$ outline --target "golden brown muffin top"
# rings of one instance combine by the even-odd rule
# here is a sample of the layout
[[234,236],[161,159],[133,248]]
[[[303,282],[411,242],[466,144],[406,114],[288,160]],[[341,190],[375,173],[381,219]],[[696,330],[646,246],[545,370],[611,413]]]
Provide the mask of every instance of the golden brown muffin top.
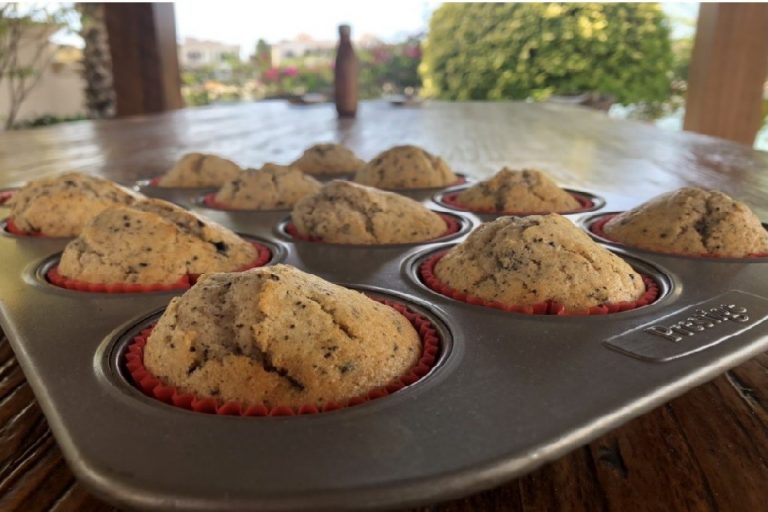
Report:
[[276,265],[233,274],[208,274],[181,297],[173,299],[149,337],[145,350],[145,366],[164,382],[195,394],[251,404],[264,403],[268,406],[295,406],[344,401],[385,385],[405,374],[416,362],[420,354],[420,340],[414,328],[406,318],[390,307],[379,303],[358,292],[336,285],[287,265]]
[[441,236],[447,231],[446,223],[441,217],[421,204],[407,197],[346,181],[337,180],[324,185],[318,193],[306,197],[297,203],[292,212],[292,219],[301,236],[318,238],[327,243],[370,244],[382,244],[409,243],[430,240]]
[[441,158],[433,155],[421,148],[411,145],[404,145],[391,148],[381,153],[356,174],[354,181],[362,184],[387,189],[406,189],[443,187],[456,183],[458,178]]
[[11,208],[10,216],[18,229],[28,232],[40,232],[48,236],[77,236],[87,222],[104,209],[116,205],[128,205],[144,196],[108,180],[77,172],[70,172],[61,175],[41,178],[30,182],[16,192],[6,204]]
[[578,209],[581,205],[571,194],[559,187],[546,173],[536,170],[512,170],[505,167],[489,179],[476,184],[457,194],[457,200],[463,206],[470,209],[486,210],[499,212],[542,213],[561,213]]
[[132,205],[108,208],[95,217],[83,230],[81,234],[67,245],[62,255],[58,271],[64,277],[92,283],[174,284],[187,274],[239,270],[255,260],[258,255],[254,246],[226,228],[168,202],[157,199],[148,199]]
[[641,276],[620,258],[597,244],[569,220],[557,214],[550,214],[545,216],[501,217],[476,229],[464,242],[451,249],[436,265],[435,273],[438,278],[454,289],[506,305],[533,305],[551,301],[564,305],[568,311],[585,311],[594,306],[636,300],[644,293],[645,287]]
[[610,238],[631,246],[654,251],[693,255],[707,254],[731,257],[741,257],[768,252],[768,234],[757,217],[747,205],[719,192],[690,187],[663,194],[615,217],[605,224],[604,231]]
[[342,145],[333,143],[320,143],[307,148],[299,158],[291,164],[301,169],[303,172],[314,175],[351,174],[356,172],[364,166],[365,162],[357,157],[351,150]]
[[212,154],[196,153],[185,154],[167,173],[159,178],[158,187],[218,187],[230,180],[234,179],[241,170],[240,166],[230,160]]
[[283,166],[269,163],[257,170],[251,169],[240,172],[236,178],[226,183],[215,195],[215,201],[231,209],[242,209],[265,210],[289,208],[304,197],[318,191],[321,186],[320,182],[302,172],[298,167],[290,166]]

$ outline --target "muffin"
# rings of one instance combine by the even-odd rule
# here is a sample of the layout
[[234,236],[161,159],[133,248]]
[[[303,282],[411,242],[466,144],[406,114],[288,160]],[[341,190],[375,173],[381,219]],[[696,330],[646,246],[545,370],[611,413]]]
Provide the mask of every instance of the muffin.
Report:
[[65,278],[82,282],[106,284],[117,283],[155,285],[170,285],[191,274],[240,270],[256,260],[259,254],[254,246],[227,229],[168,202],[156,199],[148,199],[129,206],[112,207],[103,211],[87,224],[80,235],[66,246],[58,267],[58,273]]
[[268,163],[259,170],[249,170],[240,172],[235,179],[226,183],[213,197],[215,203],[232,209],[245,209],[262,210],[288,208],[293,207],[301,198],[319,191],[321,184],[313,178],[304,174],[297,167],[289,166],[282,166]]
[[292,214],[292,220],[300,236],[317,239],[329,243],[364,244],[386,244],[419,242],[433,239],[442,236],[447,230],[446,222],[438,215],[410,198],[345,181],[336,180],[323,186],[318,193],[304,198],[295,205]]
[[419,358],[421,345],[417,332],[405,317],[390,307],[379,303],[358,292],[341,287],[286,265],[278,265],[237,273],[217,273],[205,275],[181,297],[173,299],[148,338],[144,353],[144,364],[151,373],[167,384],[196,395],[246,403],[297,407],[306,404],[338,403],[386,385],[409,370]]
[[106,208],[118,205],[130,205],[143,196],[108,180],[76,172],[73,172],[31,181],[12,196],[7,204],[11,209],[9,217],[17,231],[56,237],[66,237],[78,235],[86,223]]
[[357,157],[352,151],[340,144],[328,143],[314,145],[305,150],[301,157],[292,163],[291,165],[299,168],[305,173],[313,175],[327,175],[350,174],[355,173],[365,165],[365,162]]
[[441,158],[433,155],[418,147],[410,145],[394,147],[381,153],[355,175],[354,181],[366,185],[387,189],[404,189],[444,187],[456,183],[458,178]]
[[586,311],[595,306],[637,300],[646,291],[643,279],[630,265],[594,242],[571,222],[557,213],[544,216],[513,217],[505,216],[479,227],[462,243],[449,250],[435,265],[434,272],[437,278],[455,290],[475,296],[487,301],[509,306],[515,305],[528,306],[550,301],[563,305],[568,312]]
[[751,255],[768,253],[768,234],[757,217],[744,203],[737,201],[722,193],[695,188],[682,188],[676,191],[663,194],[633,209],[618,215],[607,222],[603,227],[604,233],[613,240],[635,247],[653,251],[692,255],[713,255],[725,257],[745,257]]
[[511,170],[507,168],[503,168],[490,179],[479,183],[457,194],[456,201],[460,206],[470,210],[504,212],[550,213],[571,211],[581,208],[580,204],[571,194],[560,188],[556,184],[547,174],[537,170]]
[[184,156],[164,175],[158,178],[156,186],[165,187],[180,187],[184,188],[205,187],[218,187],[229,181],[234,180],[242,169],[235,163],[227,159],[212,154],[190,153]]

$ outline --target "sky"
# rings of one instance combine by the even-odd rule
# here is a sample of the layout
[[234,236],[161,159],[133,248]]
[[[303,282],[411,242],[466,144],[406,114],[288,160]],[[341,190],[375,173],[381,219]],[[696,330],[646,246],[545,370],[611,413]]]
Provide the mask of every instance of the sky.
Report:
[[177,25],[177,38],[192,37],[199,39],[208,39],[241,46],[241,56],[245,57],[252,52],[258,39],[262,38],[272,43],[285,39],[293,39],[297,34],[306,33],[316,39],[334,41],[338,38],[337,25],[344,23],[352,24],[353,39],[365,34],[372,34],[385,41],[392,42],[426,30],[431,12],[443,2],[432,0],[402,0],[368,1],[330,0],[300,1],[295,0],[238,2],[227,0],[214,2],[180,2],[175,5]]
[[[354,38],[368,33],[388,42],[402,40],[407,36],[426,31],[431,13],[443,2],[438,0],[324,0],[236,1],[232,0],[202,1],[187,1],[175,2],[178,41],[190,37],[240,45],[242,58],[246,58],[252,53],[258,39],[262,38],[272,43],[305,33],[319,40],[337,40],[337,26],[342,23],[351,23]],[[695,29],[695,22],[699,7],[698,2],[662,3],[663,10],[673,19],[672,37],[676,38],[691,36]],[[55,42],[82,47],[82,41],[77,35],[61,34],[54,38]]]
[[[232,0],[222,0],[215,2],[177,2],[175,8],[177,23],[177,37],[180,41],[187,37],[240,45],[243,59],[251,54],[258,39],[262,38],[271,43],[294,38],[297,34],[305,33],[319,40],[337,40],[337,26],[342,23],[351,23],[354,38],[366,34],[372,34],[385,41],[392,42],[403,39],[407,36],[426,31],[431,13],[443,2],[436,0],[389,0],[385,1],[317,0],[313,1],[299,0],[237,2]],[[678,3],[662,3],[663,10],[673,18],[673,37],[685,37],[693,34],[698,8],[698,2]]]
[[699,2],[667,2],[662,4],[662,8],[672,21],[672,37],[676,39],[686,37],[691,37],[695,34],[696,21],[698,16]]

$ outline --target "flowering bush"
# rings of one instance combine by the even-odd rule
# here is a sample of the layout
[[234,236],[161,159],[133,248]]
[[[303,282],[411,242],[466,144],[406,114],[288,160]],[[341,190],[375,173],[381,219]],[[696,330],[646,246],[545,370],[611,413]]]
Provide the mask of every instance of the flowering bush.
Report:
[[262,73],[262,80],[266,86],[266,96],[273,96],[298,95],[310,92],[330,93],[333,86],[333,71],[330,65],[325,66],[303,67],[290,66],[279,68],[270,68]]
[[281,75],[281,73],[279,68],[272,67],[263,72],[262,79],[267,82],[279,82]]
[[379,97],[383,90],[394,91],[401,91],[407,88],[417,88],[421,86],[421,79],[418,72],[421,56],[420,40],[416,37],[412,37],[400,44],[383,44],[367,49],[362,49],[357,52],[360,63],[359,85],[361,97],[366,98]]

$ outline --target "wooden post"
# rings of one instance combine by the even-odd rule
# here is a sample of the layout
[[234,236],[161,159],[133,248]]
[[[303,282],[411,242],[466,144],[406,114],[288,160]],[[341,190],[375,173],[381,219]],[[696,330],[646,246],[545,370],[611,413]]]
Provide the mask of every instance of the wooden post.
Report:
[[695,41],[689,72],[684,129],[715,136],[750,145],[754,144],[754,138],[762,123],[762,107],[763,89],[768,73],[768,4],[748,3],[701,3]]
[[184,107],[180,89],[180,77],[177,53],[174,7],[172,3],[104,3],[104,16],[107,29],[112,62],[114,86],[116,95],[116,112],[118,117],[166,111]]

